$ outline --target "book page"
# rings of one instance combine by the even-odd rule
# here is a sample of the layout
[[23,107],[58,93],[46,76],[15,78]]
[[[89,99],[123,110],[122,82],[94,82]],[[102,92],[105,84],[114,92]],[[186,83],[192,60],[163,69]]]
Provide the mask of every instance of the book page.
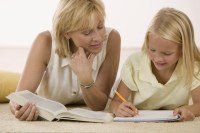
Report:
[[79,108],[76,108],[68,110],[68,112],[63,112],[60,117],[62,118],[60,119],[65,119],[66,117],[69,121],[70,119],[73,120],[85,121],[96,122],[109,122],[113,120],[113,117],[111,113],[100,111],[94,111],[87,109]]
[[[27,90],[24,91],[16,92],[12,94],[7,97],[9,98],[10,96],[12,101],[12,99],[12,95],[17,95],[15,96],[13,96],[13,98],[16,97],[18,95],[22,98],[20,99],[24,99],[24,101],[27,101],[24,103],[22,104],[25,104],[27,102],[30,102],[35,103],[36,107],[38,107],[44,109],[53,113],[57,112],[58,111],[65,111],[67,110],[65,106],[60,103],[44,98],[40,97],[40,96],[33,93]],[[15,99],[14,98],[13,100],[14,101],[18,102]]]
[[178,121],[179,117],[180,116],[174,116],[173,114],[173,110],[139,110],[139,114],[137,116],[131,117],[116,117],[115,116],[114,121],[127,121],[127,122],[129,121],[132,122],[130,121],[135,122],[149,122],[153,121],[151,122],[162,121]]

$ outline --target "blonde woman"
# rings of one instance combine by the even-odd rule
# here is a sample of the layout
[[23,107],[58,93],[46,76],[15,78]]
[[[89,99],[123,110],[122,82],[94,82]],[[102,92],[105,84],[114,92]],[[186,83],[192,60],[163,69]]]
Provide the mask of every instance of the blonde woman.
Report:
[[[59,4],[53,19],[53,27],[52,31],[45,31],[39,34],[34,41],[31,49],[20,81],[16,91],[21,91],[25,89],[35,92],[39,95],[59,102],[65,105],[69,104],[84,103],[93,110],[102,110],[105,108],[109,95],[111,89],[115,80],[118,68],[120,53],[120,34],[115,30],[110,28],[106,28],[104,24],[105,22],[105,15],[104,6],[101,0],[60,0]],[[28,103],[22,107],[10,101],[11,110],[17,119],[30,121],[31,120],[37,120],[38,114],[34,103]]]
[[[195,117],[200,115],[200,75],[199,71],[200,67],[200,53],[195,43],[193,27],[188,17],[182,12],[172,8],[163,8],[157,13],[148,29],[142,51],[131,55],[124,64],[121,75],[121,81],[117,90],[126,100],[131,100],[128,102],[123,102],[115,95],[110,106],[110,111],[114,113],[117,116],[123,116],[128,117],[137,115],[139,109],[147,109],[151,110],[158,109],[170,109],[174,110],[174,115],[181,114],[181,121],[193,120]],[[189,99],[192,96],[193,104],[188,106]]]

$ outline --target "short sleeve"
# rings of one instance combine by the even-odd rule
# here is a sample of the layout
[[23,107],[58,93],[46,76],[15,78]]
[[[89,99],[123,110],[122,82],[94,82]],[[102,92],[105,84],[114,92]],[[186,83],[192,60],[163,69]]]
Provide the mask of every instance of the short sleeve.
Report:
[[200,86],[200,70],[196,75],[196,77],[193,77],[191,88],[191,91],[195,89],[199,86]]
[[195,69],[196,77],[193,77],[192,86],[191,87],[191,91],[195,89],[199,86],[200,86],[200,72],[199,68],[200,70],[199,66],[200,64],[197,62],[195,62]]
[[134,68],[132,63],[131,62],[130,58],[128,58],[124,64],[122,68],[121,74],[121,78],[124,83],[129,89],[133,91],[137,91],[137,89],[134,79]]

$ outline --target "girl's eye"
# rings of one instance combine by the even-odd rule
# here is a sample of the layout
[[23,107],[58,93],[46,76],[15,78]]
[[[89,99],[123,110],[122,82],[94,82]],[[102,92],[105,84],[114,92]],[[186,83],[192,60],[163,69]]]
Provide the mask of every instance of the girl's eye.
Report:
[[153,49],[150,49],[150,51],[155,52],[157,50]]

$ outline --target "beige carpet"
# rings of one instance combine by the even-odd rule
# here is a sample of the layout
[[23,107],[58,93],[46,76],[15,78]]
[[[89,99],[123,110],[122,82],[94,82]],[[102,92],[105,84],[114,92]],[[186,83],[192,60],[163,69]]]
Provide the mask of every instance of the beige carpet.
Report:
[[10,112],[8,104],[0,104],[0,132],[40,132],[44,133],[45,132],[124,132],[145,133],[200,133],[200,117],[197,118],[193,121],[185,122],[153,123],[147,123],[143,122],[139,123],[127,122],[121,122],[101,123],[97,123],[75,122],[71,122],[67,121],[63,122],[57,122],[39,121],[31,122],[19,121],[16,119],[14,117]]

